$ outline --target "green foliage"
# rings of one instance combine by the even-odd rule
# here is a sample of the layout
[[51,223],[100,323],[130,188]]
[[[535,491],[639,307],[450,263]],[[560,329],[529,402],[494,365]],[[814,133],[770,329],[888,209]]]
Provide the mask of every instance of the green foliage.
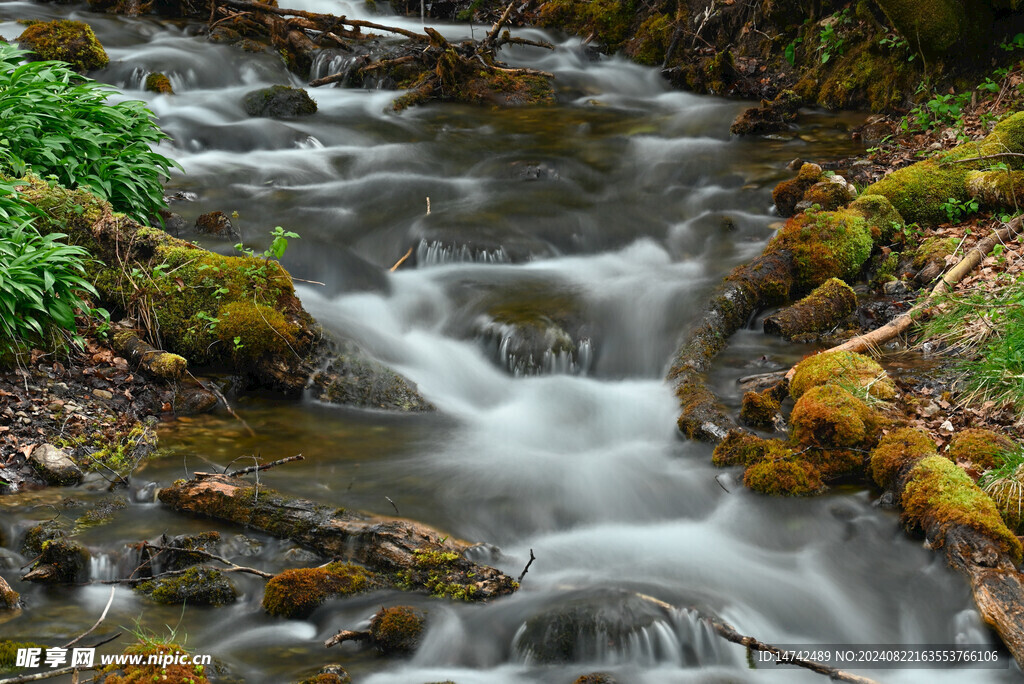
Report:
[[1009,52],[1024,48],[1024,33],[1017,33],[1010,41],[1001,43],[1000,48]]
[[913,62],[917,55],[911,50],[908,42],[902,37],[897,34],[888,34],[879,40],[879,46],[890,50],[894,52],[907,51],[907,62]]
[[147,223],[150,216],[165,206],[161,181],[177,163],[153,151],[151,147],[167,137],[153,122],[152,114],[140,100],[108,104],[106,99],[116,91],[77,74],[60,62],[33,62],[19,64],[27,53],[0,41],[0,143],[7,149],[0,149],[0,170],[20,177],[31,171],[42,176],[52,176],[65,187],[85,187],[142,223]]
[[784,47],[784,58],[793,66],[795,66],[796,60],[795,52],[798,45],[803,42],[803,38],[798,36]]
[[947,201],[940,205],[943,211],[945,212],[951,223],[956,223],[964,216],[977,212],[981,206],[976,199],[963,200],[959,200],[955,198],[948,198]]
[[[907,116],[902,119],[901,126],[906,132],[925,131],[946,126],[962,126],[962,119],[963,109],[970,101],[971,93],[962,93],[958,94],[950,93],[943,94],[933,93],[931,97],[923,104],[911,109]],[[918,89],[918,93],[927,92],[927,86],[922,83]]]
[[837,29],[853,22],[848,8],[833,15],[830,22],[824,25],[819,33],[819,50],[822,65],[828,63],[833,55],[843,55],[846,40]]
[[261,257],[265,260],[272,258],[279,260],[283,257],[287,249],[289,239],[299,239],[300,235],[292,231],[286,231],[280,226],[276,226],[271,232],[272,241],[268,249],[258,255],[252,248],[247,248],[240,242],[233,247],[238,251],[249,257],[257,258]]
[[96,294],[91,284],[83,278],[89,254],[84,248],[65,244],[62,239],[66,237],[63,233],[40,234],[34,226],[35,208],[20,199],[14,182],[0,179],[0,351],[6,352],[16,347],[18,343],[43,338],[52,325],[70,331],[75,331],[75,308],[89,311],[80,293]]

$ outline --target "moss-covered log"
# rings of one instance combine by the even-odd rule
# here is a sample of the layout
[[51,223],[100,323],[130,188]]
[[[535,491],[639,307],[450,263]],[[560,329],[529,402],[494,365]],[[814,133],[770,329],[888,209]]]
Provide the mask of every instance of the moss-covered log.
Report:
[[115,350],[140,367],[149,375],[167,381],[175,381],[181,378],[187,368],[187,361],[179,355],[161,351],[139,338],[134,331],[127,330],[115,334],[113,340]]
[[985,622],[995,629],[1019,665],[1024,665],[1024,578],[1017,569],[1022,553],[1021,541],[1005,526],[993,501],[981,491],[966,472],[947,458],[935,454],[934,445],[926,435],[913,430],[902,430],[885,437],[872,454],[872,470],[876,481],[890,490],[903,509],[903,519],[909,527],[922,530],[932,547],[944,551],[949,563],[969,579],[976,604]]
[[160,491],[160,500],[178,510],[221,519],[254,528],[276,536],[289,539],[326,557],[360,563],[380,573],[397,574],[399,584],[414,588],[425,588],[434,594],[475,601],[511,594],[519,585],[499,570],[468,561],[463,554],[472,544],[451,537],[423,524],[397,518],[388,518],[328,507],[309,500],[285,497],[265,488],[225,475],[198,473],[193,480],[181,480]]
[[832,278],[821,285],[805,298],[765,319],[763,325],[764,331],[769,334],[780,336],[789,341],[797,337],[823,332],[833,328],[856,309],[857,299],[853,289],[840,279]]

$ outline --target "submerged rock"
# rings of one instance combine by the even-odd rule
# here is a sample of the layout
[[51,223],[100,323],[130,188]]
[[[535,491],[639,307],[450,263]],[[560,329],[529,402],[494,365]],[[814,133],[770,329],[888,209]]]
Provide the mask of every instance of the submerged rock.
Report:
[[326,361],[319,370],[312,375],[308,387],[310,393],[314,399],[329,403],[364,408],[371,408],[410,412],[434,410],[434,406],[421,395],[413,383],[367,355],[352,343],[342,344],[341,350],[328,355]]
[[135,586],[134,590],[161,604],[178,604],[219,606],[231,603],[237,600],[238,593],[234,586],[219,570],[203,567],[192,567],[179,576],[166,577],[148,581]]
[[22,579],[26,581],[32,581],[46,583],[62,583],[66,584],[82,582],[88,580],[88,571],[90,556],[89,552],[80,544],[63,537],[59,537],[42,542],[41,553],[29,572]]
[[169,79],[165,74],[156,72],[148,74],[144,83],[145,90],[161,94],[173,94],[173,89]]
[[760,107],[750,108],[741,113],[733,123],[730,130],[734,135],[747,135],[773,133],[785,130],[796,120],[798,110],[802,103],[801,98],[793,92],[788,90],[782,92],[771,101],[763,100]]
[[304,89],[280,85],[276,85],[264,89],[253,91],[247,94],[244,101],[244,106],[248,116],[259,117],[270,117],[275,118],[300,116],[314,114],[317,110],[317,104]]

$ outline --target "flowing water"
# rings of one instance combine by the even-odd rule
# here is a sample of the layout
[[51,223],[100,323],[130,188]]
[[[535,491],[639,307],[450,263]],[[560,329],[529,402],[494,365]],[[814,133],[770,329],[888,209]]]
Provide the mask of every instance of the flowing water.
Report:
[[[685,607],[713,610],[745,633],[776,643],[994,643],[973,610],[966,584],[935,555],[901,533],[895,514],[875,508],[869,490],[849,489],[811,500],[769,499],[745,491],[734,473],[711,468],[708,447],[677,438],[674,398],[662,379],[668,357],[707,294],[728,269],[758,253],[771,233],[770,190],[792,157],[823,158],[851,152],[848,118],[809,114],[793,140],[730,140],[728,124],[746,104],[670,91],[656,72],[616,59],[594,59],[575,40],[558,40],[557,50],[509,49],[507,59],[557,74],[558,106],[507,110],[436,104],[396,114],[385,111],[396,92],[331,88],[312,91],[320,113],[297,120],[249,119],[240,105],[245,93],[263,85],[297,82],[273,54],[254,55],[206,42],[192,25],[95,15],[83,7],[0,3],[0,33],[12,38],[22,30],[11,19],[73,16],[91,23],[113,59],[98,77],[149,103],[174,142],[164,150],[185,167],[168,188],[195,196],[172,207],[190,221],[207,210],[236,211],[244,241],[261,249],[275,224],[300,232],[283,261],[295,276],[325,284],[300,287],[303,303],[318,319],[412,379],[439,411],[414,417],[246,395],[235,402],[256,438],[227,415],[204,416],[164,427],[160,440],[169,453],[135,475],[130,508],[80,538],[94,551],[93,578],[111,577],[133,563],[123,545],[159,535],[221,529],[225,555],[271,571],[319,562],[291,544],[230,526],[173,514],[153,501],[154,488],[202,468],[258,453],[269,459],[302,452],[307,460],[264,473],[260,480],[284,492],[384,514],[400,513],[467,539],[493,543],[488,561],[517,577],[533,549],[536,558],[517,595],[484,605],[456,604],[388,591],[328,603],[303,622],[272,619],[259,609],[262,580],[235,575],[243,598],[232,607],[209,609],[156,607],[119,588],[106,624],[175,632],[193,651],[215,655],[239,681],[295,682],[329,662],[341,662],[360,684],[563,682],[597,669],[615,673],[621,682],[818,681],[818,674],[752,669],[741,648],[718,641]],[[61,643],[92,625],[108,597],[106,586],[47,589],[15,581],[25,560],[15,552],[18,533],[48,516],[66,492],[47,490],[0,500],[7,544],[0,569],[29,604],[20,616],[0,625],[0,637]],[[361,628],[380,605],[402,602],[428,608],[431,623],[420,651],[408,661],[381,659],[350,643],[326,652],[321,642],[340,628]],[[736,403],[736,377],[789,363],[805,351],[745,330],[737,335],[713,375],[721,394]],[[526,624],[534,616],[583,606],[603,615],[602,629],[581,632],[573,662],[545,665]],[[491,315],[503,307],[543,321],[557,320],[564,345],[546,354],[509,321]],[[873,675],[893,682],[1004,681],[1008,672],[894,670]],[[177,94],[163,97],[140,90],[149,71],[167,72]],[[303,8],[359,17],[363,5],[306,0]],[[679,607],[666,613],[635,597],[636,591]],[[324,58],[315,75],[329,74],[345,60]],[[410,262],[393,274],[386,270],[411,248]],[[444,27],[455,38],[466,27]]]

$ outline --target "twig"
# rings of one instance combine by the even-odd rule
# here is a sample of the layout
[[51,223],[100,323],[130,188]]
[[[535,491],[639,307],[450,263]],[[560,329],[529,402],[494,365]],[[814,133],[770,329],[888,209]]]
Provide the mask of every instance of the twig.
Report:
[[719,485],[726,493],[731,493],[731,491],[725,487],[719,479],[720,475],[715,475],[714,479]]
[[223,563],[236,571],[251,574],[268,579],[272,578],[274,574],[248,567],[240,566],[224,557],[198,549],[185,549],[167,546],[144,543],[144,548],[153,549],[161,552],[166,551],[184,554],[194,554]]
[[250,466],[225,474],[230,477],[235,477],[249,473],[266,470],[290,462],[304,460],[304,457],[301,453],[296,455],[276,460],[266,464]]
[[204,383],[189,372],[186,371],[200,386],[214,394],[223,404],[230,415],[240,422],[252,438],[257,436],[255,432],[248,423],[244,420],[234,411],[224,395],[212,382],[208,385]]
[[530,557],[527,563],[519,577],[518,576],[517,582],[521,583],[535,559],[536,559],[532,547],[530,550]]
[[333,636],[328,639],[324,642],[324,646],[328,648],[345,641],[358,641],[369,640],[371,637],[368,631],[341,630]]
[[114,598],[116,590],[116,586],[112,586],[109,598],[99,618],[93,626],[83,633],[71,641],[65,644],[62,648],[66,649],[77,643],[86,636],[93,632],[104,620],[108,612]]
[[71,673],[81,668],[78,666],[72,666],[31,675],[26,675],[0,680],[0,684],[19,684],[47,679]]
[[395,510],[397,515],[401,516],[401,515],[397,506],[393,500],[390,497],[386,496],[384,498],[392,505]]
[[407,251],[389,270],[389,272],[393,272],[397,270],[409,257],[413,253],[413,249],[411,246]]
[[492,46],[498,36],[503,25],[508,21],[514,5],[515,4],[514,0],[510,2],[499,19],[494,25],[482,43],[483,46]]

